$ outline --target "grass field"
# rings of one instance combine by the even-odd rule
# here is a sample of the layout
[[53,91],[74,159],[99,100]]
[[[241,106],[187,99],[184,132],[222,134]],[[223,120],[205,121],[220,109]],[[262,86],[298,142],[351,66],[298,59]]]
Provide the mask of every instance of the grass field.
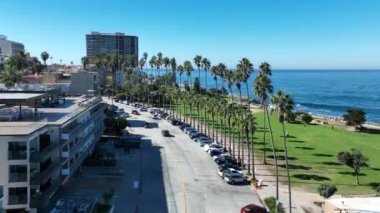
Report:
[[[380,134],[374,134],[351,132],[342,129],[332,128],[328,125],[310,125],[286,123],[287,141],[291,179],[293,185],[315,191],[318,186],[322,183],[333,183],[337,185],[339,195],[341,194],[374,193],[374,187],[380,184]],[[339,163],[336,156],[339,151],[348,151],[352,148],[359,148],[369,159],[369,167],[362,169],[360,176],[360,185],[357,187],[352,169]],[[256,131],[254,135],[255,141],[255,154],[261,160],[264,148],[263,143],[263,112],[255,114]],[[271,118],[273,133],[277,151],[279,156],[283,156],[282,135],[282,130],[275,113]],[[267,163],[272,164],[273,160],[269,138],[269,132],[267,132]],[[284,167],[280,167],[281,181],[286,181]],[[196,117],[197,111],[193,108],[192,116]],[[207,119],[211,124],[211,115],[207,115]],[[279,164],[284,164],[284,161],[279,161]],[[177,109],[181,106],[177,105]],[[220,120],[216,117],[216,121]],[[274,168],[270,166],[267,168]]]

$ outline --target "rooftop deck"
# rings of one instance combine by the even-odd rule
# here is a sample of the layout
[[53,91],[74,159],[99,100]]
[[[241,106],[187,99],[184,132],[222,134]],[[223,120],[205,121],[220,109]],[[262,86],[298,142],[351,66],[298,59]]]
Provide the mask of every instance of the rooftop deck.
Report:
[[[77,97],[70,98],[66,98],[65,102],[56,107],[46,108],[39,108],[35,112],[34,108],[26,107],[22,107],[23,116],[21,120],[16,120],[4,121],[0,122],[0,136],[11,135],[27,135],[49,124],[56,125],[61,125],[85,110],[89,107],[93,105],[90,101],[86,101],[86,99]],[[9,116],[15,116],[12,114],[12,110],[16,111],[16,109],[8,108],[9,112]],[[92,103],[101,101],[100,99],[94,100],[93,98]]]

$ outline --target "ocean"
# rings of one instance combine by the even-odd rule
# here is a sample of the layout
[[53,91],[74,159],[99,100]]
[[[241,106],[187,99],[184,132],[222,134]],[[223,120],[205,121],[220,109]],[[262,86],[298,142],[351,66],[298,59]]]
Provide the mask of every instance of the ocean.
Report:
[[[272,81],[275,91],[280,89],[285,91],[291,95],[295,102],[295,110],[300,111],[304,111],[312,113],[316,115],[333,116],[341,117],[349,108],[362,108],[366,113],[368,122],[380,123],[380,70],[272,70]],[[252,88],[253,81],[257,74],[256,69],[249,79],[249,92],[251,96],[255,93]],[[208,87],[215,87],[215,82],[209,71],[206,76]],[[205,85],[205,74],[202,69],[200,74],[202,87]],[[199,75],[197,68],[192,74],[192,80]],[[244,84],[242,84],[242,95],[246,96],[246,89]],[[181,81],[187,81],[187,76],[183,73]],[[155,75],[157,72],[148,69],[147,72]],[[232,91],[238,95],[238,91],[235,86]],[[218,78],[218,87],[221,88],[221,80]],[[160,73],[165,74],[165,69],[161,69]],[[177,82],[179,82],[179,76],[177,73]],[[227,89],[227,82],[224,87]]]

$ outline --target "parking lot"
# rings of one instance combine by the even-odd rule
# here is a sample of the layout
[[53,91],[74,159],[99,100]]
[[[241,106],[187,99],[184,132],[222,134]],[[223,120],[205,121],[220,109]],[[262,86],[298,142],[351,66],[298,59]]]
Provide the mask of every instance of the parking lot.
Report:
[[[116,212],[128,212],[123,206],[127,205],[126,196],[132,191],[129,189],[138,184],[139,189],[134,200],[136,208],[141,212],[151,212],[142,210],[148,208],[154,212],[239,212],[240,208],[250,203],[261,205],[256,193],[246,184],[229,185],[218,174],[218,166],[202,147],[191,139],[176,126],[171,125],[167,120],[159,119],[153,119],[149,112],[139,112],[140,115],[133,115],[131,110],[138,110],[137,108],[120,103],[113,103],[118,107],[123,109],[132,116],[128,119],[130,121],[129,133],[142,135],[144,140],[140,152],[140,168],[130,168],[129,173],[125,172],[126,177],[137,175],[136,178],[125,178],[123,185],[117,195],[116,202]],[[161,135],[161,131],[165,129],[169,131],[171,137],[165,137]],[[149,122],[153,128],[145,128],[141,123]],[[108,99],[104,99],[106,102],[111,103]],[[152,196],[152,201],[147,198]],[[139,125],[134,126],[133,122]],[[136,180],[140,180],[137,184]]]

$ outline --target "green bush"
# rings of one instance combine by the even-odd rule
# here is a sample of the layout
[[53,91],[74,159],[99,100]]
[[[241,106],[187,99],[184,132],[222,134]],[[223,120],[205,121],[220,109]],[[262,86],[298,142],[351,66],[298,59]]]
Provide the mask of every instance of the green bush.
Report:
[[380,195],[380,183],[375,189],[375,191],[378,192],[376,193]]
[[321,185],[318,189],[319,194],[323,197],[327,199],[328,198],[332,196],[337,190],[336,186],[333,184],[321,184]]
[[306,113],[304,113],[301,118],[301,119],[304,123],[309,124],[313,119],[314,118],[310,115]]
[[126,94],[122,93],[117,93],[115,97],[115,99],[124,100],[126,99]]
[[[265,198],[264,201],[266,205],[269,209],[269,212],[271,213],[275,213],[276,211],[276,199],[273,197],[267,197],[269,198]],[[280,201],[278,208],[278,213],[285,213],[285,210],[282,203]]]

